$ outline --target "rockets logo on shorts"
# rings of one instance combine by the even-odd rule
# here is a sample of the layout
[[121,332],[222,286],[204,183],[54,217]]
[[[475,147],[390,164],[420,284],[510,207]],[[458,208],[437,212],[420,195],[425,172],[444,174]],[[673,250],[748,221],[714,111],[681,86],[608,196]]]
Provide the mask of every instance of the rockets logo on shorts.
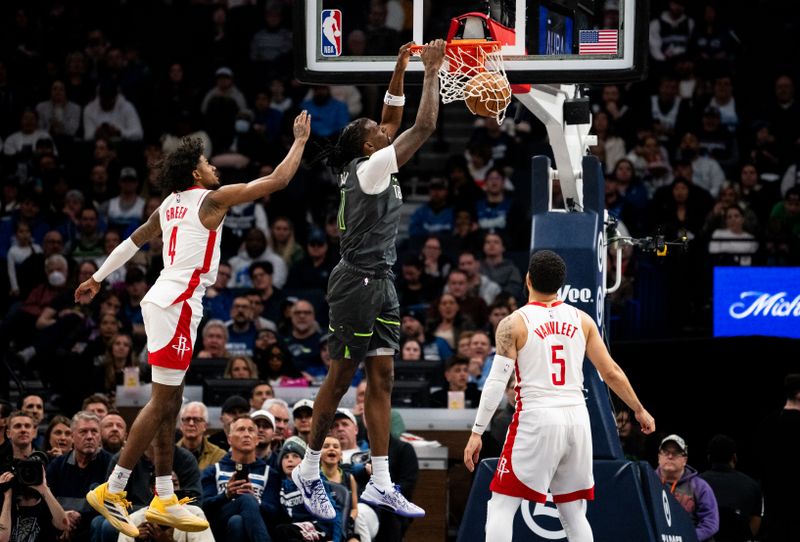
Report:
[[340,56],[342,52],[342,14],[340,10],[336,9],[326,9],[321,11],[321,24],[320,28],[321,34],[321,55],[324,57],[331,57]]
[[496,472],[500,480],[502,480],[504,474],[511,472],[507,467],[507,460],[505,456],[504,456],[499,459],[496,469]]
[[179,359],[182,359],[184,353],[191,351],[191,347],[188,344],[188,338],[184,335],[180,335],[177,339],[176,344],[172,345],[172,348],[176,350]]

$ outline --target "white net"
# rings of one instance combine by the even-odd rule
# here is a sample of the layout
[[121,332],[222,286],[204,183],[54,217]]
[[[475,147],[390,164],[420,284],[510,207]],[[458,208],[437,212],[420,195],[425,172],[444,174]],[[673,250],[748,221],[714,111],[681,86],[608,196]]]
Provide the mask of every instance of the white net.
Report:
[[440,94],[444,104],[462,99],[473,114],[495,118],[499,124],[503,122],[506,110],[511,101],[512,92],[506,74],[499,43],[460,44],[457,39],[447,45],[446,58],[439,71]]

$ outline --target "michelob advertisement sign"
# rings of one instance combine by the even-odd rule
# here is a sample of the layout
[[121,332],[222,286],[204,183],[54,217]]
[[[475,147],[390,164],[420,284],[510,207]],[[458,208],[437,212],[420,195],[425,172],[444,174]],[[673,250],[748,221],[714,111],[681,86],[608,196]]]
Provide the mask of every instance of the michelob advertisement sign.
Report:
[[717,267],[714,271],[714,337],[757,335],[796,338],[800,338],[800,268],[791,267],[752,268],[748,267]]

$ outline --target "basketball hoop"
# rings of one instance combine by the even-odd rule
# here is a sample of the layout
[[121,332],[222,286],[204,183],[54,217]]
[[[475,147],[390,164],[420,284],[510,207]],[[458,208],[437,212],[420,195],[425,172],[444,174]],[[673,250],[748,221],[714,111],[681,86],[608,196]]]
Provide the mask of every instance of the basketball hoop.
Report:
[[[484,110],[497,120],[498,124],[503,122],[506,110],[509,105],[512,91],[505,71],[500,42],[486,39],[456,39],[447,41],[445,59],[439,71],[440,94],[444,104],[456,101],[480,101]],[[411,53],[418,56],[424,47],[416,45],[411,47]],[[481,77],[475,77],[482,74],[488,74]]]

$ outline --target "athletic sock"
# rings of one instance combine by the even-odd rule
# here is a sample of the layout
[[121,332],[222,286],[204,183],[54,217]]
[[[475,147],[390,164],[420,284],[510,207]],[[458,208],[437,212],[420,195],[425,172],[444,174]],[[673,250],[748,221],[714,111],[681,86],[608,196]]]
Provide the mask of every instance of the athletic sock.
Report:
[[320,479],[320,462],[321,450],[313,450],[309,447],[306,451],[304,458],[299,467],[300,469],[300,474],[303,479],[310,480]]
[[389,467],[388,456],[372,456],[371,460],[372,464],[372,482],[379,488],[383,489],[390,488],[392,485],[391,478],[389,472]]
[[112,493],[119,493],[124,491],[132,471],[117,464],[108,480],[108,491]]
[[174,488],[171,474],[163,476],[157,476],[155,480],[155,485],[156,493],[161,500],[167,500],[171,498],[174,494]]

